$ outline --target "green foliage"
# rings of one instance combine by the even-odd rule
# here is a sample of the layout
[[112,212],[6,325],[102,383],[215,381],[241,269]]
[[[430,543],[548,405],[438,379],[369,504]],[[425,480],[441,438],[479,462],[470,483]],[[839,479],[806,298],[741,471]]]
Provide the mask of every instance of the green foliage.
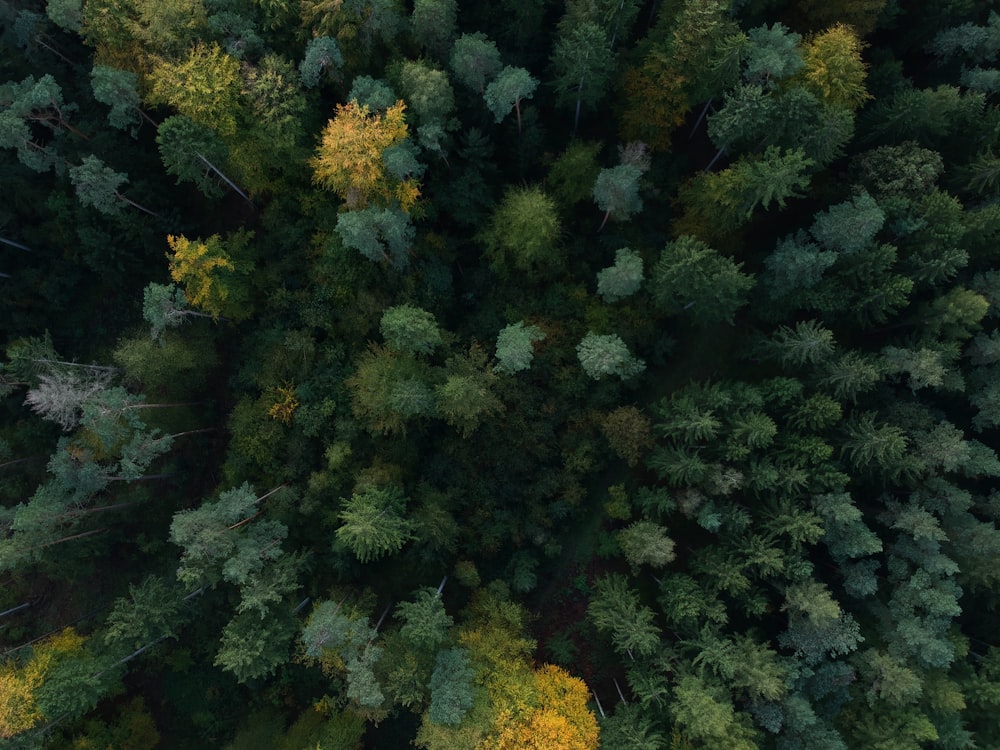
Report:
[[118,191],[119,187],[128,181],[126,174],[116,172],[107,166],[98,157],[86,156],[80,166],[70,168],[69,173],[78,198],[83,205],[92,207],[107,215],[117,215],[121,210],[122,199]]
[[402,516],[408,502],[401,489],[395,486],[382,487],[371,487],[343,501],[343,509],[337,514],[341,524],[336,531],[337,544],[342,545],[352,552],[360,562],[365,563],[398,552],[411,537],[412,522]]
[[588,376],[597,381],[612,374],[624,380],[629,379],[643,372],[646,366],[644,361],[633,356],[622,339],[615,334],[603,335],[588,332],[577,346],[577,355],[581,365]]
[[420,45],[429,51],[441,55],[448,46],[454,36],[457,22],[457,5],[456,0],[415,0],[411,20],[411,25],[414,36]]
[[398,352],[430,354],[434,348],[442,343],[441,334],[432,314],[424,310],[407,305],[401,305],[386,309],[382,316],[380,328],[387,345]]
[[446,613],[439,592],[431,588],[422,588],[415,593],[412,601],[401,602],[396,609],[397,616],[403,621],[400,632],[404,640],[414,648],[434,652],[446,639],[448,630],[454,623],[453,618]]
[[655,568],[663,567],[674,560],[675,556],[674,547],[674,542],[666,536],[667,530],[660,525],[647,521],[638,521],[618,532],[616,536],[626,560],[635,568],[646,563]]
[[529,368],[534,357],[534,342],[545,340],[545,335],[538,327],[524,324],[524,320],[504,327],[498,334],[496,350],[497,365],[494,369],[495,373],[514,374]]
[[494,42],[481,32],[475,32],[471,34],[462,34],[453,44],[450,59],[450,66],[457,81],[477,94],[484,95],[487,85],[500,73],[502,66],[500,54]]
[[658,307],[671,314],[688,314],[697,325],[708,325],[724,321],[732,323],[736,311],[746,303],[747,295],[754,282],[754,277],[742,273],[742,264],[735,263],[694,237],[685,236],[667,244],[652,270],[649,288]]
[[299,71],[303,84],[308,88],[315,88],[324,78],[329,79],[336,77],[343,65],[343,58],[336,40],[328,37],[314,37],[308,42],[303,59],[299,66]]
[[532,98],[539,81],[532,77],[526,69],[507,65],[503,68],[487,86],[483,95],[488,108],[495,118],[495,122],[500,123],[512,110],[516,110],[520,132],[521,126],[521,101]]
[[610,574],[597,580],[593,597],[588,606],[588,615],[599,631],[609,633],[615,650],[622,654],[631,652],[639,656],[649,656],[657,649],[660,638],[659,628],[654,623],[655,616],[652,610],[641,603],[637,593],[629,586],[626,578],[618,574]]
[[643,203],[638,194],[639,182],[643,171],[631,164],[622,164],[616,167],[601,170],[594,184],[593,197],[599,209],[605,212],[605,220],[612,216],[617,220],[623,220],[642,210]]
[[473,671],[469,666],[467,652],[460,648],[439,650],[429,686],[431,693],[431,699],[428,717],[430,721],[438,724],[453,725],[459,724],[473,704]]
[[[95,100],[107,105],[111,108],[107,116],[108,121],[113,127],[135,133],[136,128],[141,122],[140,99],[137,89],[137,77],[135,73],[95,64],[91,72],[91,84]],[[48,7],[52,7],[51,2]]]
[[157,141],[163,163],[168,173],[177,177],[178,184],[183,181],[193,182],[203,194],[209,197],[216,197],[222,194],[217,178],[212,176],[210,165],[224,164],[228,151],[222,140],[209,128],[183,115],[173,115],[162,122],[157,133]]
[[495,210],[482,237],[492,268],[506,275],[524,274],[529,276],[549,276],[561,269],[562,255],[558,245],[561,226],[555,203],[539,186],[510,189]]
[[385,262],[402,271],[409,265],[409,251],[414,232],[407,215],[397,208],[383,208],[369,207],[363,209],[346,211],[339,214],[337,220],[336,231],[345,247],[356,250],[373,262]]

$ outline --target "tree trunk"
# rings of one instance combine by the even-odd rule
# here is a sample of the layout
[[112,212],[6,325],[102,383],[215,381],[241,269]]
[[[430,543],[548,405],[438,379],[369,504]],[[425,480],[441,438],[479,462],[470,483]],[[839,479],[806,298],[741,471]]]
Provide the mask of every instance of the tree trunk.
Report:
[[222,179],[247,202],[252,206],[255,206],[252,200],[229,178],[220,170],[206,158],[200,154],[196,154],[197,158]]
[[163,218],[161,215],[135,202],[116,191],[115,196],[124,202],[156,218]]
[[32,252],[31,248],[19,243],[0,237],[0,244],[4,244],[28,252]]
[[609,208],[605,213],[602,221],[598,229],[598,232],[602,231],[606,224],[609,218],[611,212]]

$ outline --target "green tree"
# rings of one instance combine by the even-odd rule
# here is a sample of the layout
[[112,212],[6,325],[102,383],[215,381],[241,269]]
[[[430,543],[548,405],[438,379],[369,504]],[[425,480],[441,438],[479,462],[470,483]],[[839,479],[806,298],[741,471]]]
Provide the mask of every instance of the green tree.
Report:
[[703,326],[725,321],[731,324],[736,311],[746,303],[748,294],[754,283],[754,277],[742,273],[742,263],[737,264],[694,237],[684,236],[667,244],[652,270],[649,288],[657,307],[671,314],[688,313],[696,324]]
[[397,616],[402,622],[400,633],[404,640],[414,648],[428,653],[435,652],[448,638],[448,630],[454,623],[453,618],[446,613],[439,591],[432,588],[423,588],[416,591],[411,601],[400,602],[396,609]]
[[500,54],[494,42],[481,32],[476,32],[469,34],[464,34],[454,41],[450,58],[450,66],[458,82],[479,95],[485,95],[486,87],[501,71],[502,65]]
[[451,426],[459,430],[464,437],[471,435],[485,419],[503,411],[503,405],[492,391],[497,378],[487,364],[487,354],[475,344],[465,356],[457,356],[447,359],[445,380],[434,388],[437,413]]
[[613,374],[625,381],[643,372],[646,366],[644,361],[633,356],[622,339],[615,334],[603,335],[588,332],[576,347],[578,359],[587,375],[596,381]]
[[630,652],[638,656],[651,656],[660,645],[660,631],[654,622],[655,616],[652,610],[641,603],[636,591],[629,586],[626,578],[619,574],[610,574],[597,579],[594,592],[588,607],[588,615],[599,631],[609,633],[615,650],[622,655]]
[[183,181],[193,182],[206,197],[218,197],[222,192],[219,183],[220,179],[249,202],[249,199],[238,186],[223,173],[218,165],[224,164],[228,156],[228,151],[224,143],[214,131],[181,114],[166,118],[158,129],[157,138],[161,158],[168,173],[177,177],[178,184]]
[[642,171],[633,164],[622,164],[616,167],[601,170],[596,179],[593,190],[593,197],[600,210],[605,212],[600,228],[603,229],[609,217],[614,216],[616,220],[626,219],[642,210],[643,203],[638,194]]
[[398,352],[429,354],[442,343],[441,334],[433,315],[425,310],[408,305],[398,305],[385,310],[381,318],[380,329],[387,345]]
[[308,41],[303,59],[299,66],[299,71],[303,84],[308,88],[315,88],[323,79],[330,80],[338,76],[343,65],[343,58],[336,40],[329,37],[314,37]]
[[643,262],[639,253],[629,248],[622,248],[616,251],[614,265],[597,273],[597,292],[607,303],[613,303],[630,296],[639,290],[643,280]]
[[137,126],[143,121],[144,115],[141,109],[141,102],[137,87],[138,79],[136,73],[95,64],[91,71],[91,86],[95,100],[110,107],[108,114],[108,121],[112,126],[135,134]]
[[647,564],[655,568],[663,567],[675,559],[674,543],[667,535],[667,530],[658,524],[644,520],[635,522],[625,529],[617,532],[616,537],[626,559],[635,571],[640,565]]
[[555,89],[557,103],[561,106],[573,106],[575,110],[573,132],[577,130],[581,108],[593,109],[603,98],[615,66],[614,57],[606,32],[596,23],[586,21],[566,26],[561,22],[552,55],[551,62],[555,78],[553,85]]
[[813,237],[825,248],[832,251],[847,253],[856,253],[867,249],[883,226],[885,221],[885,214],[872,197],[866,191],[848,201],[833,206],[817,215],[810,230]]
[[403,516],[408,500],[399,487],[391,485],[386,487],[371,487],[360,493],[354,493],[350,499],[342,500],[343,507],[338,515],[341,525],[336,531],[337,544],[347,547],[363,564],[399,551],[412,536],[412,522]]
[[507,275],[522,274],[539,277],[552,275],[562,269],[562,254],[558,247],[561,225],[555,203],[540,187],[510,188],[494,211],[488,226],[482,236],[492,268]]
[[83,206],[91,206],[102,213],[113,216],[119,215],[122,202],[153,216],[159,215],[119,193],[118,188],[129,180],[125,174],[116,172],[92,155],[84,157],[80,166],[71,167],[69,171],[70,179],[76,191],[77,196]]
[[263,511],[258,509],[260,503],[281,488],[259,497],[248,482],[240,486],[220,493],[218,500],[206,502],[196,509],[178,511],[174,516],[170,529],[170,540],[182,548],[183,552],[177,576],[189,588],[207,584],[213,585],[221,579],[242,586],[262,570],[266,564],[278,559],[284,553],[279,544],[287,535],[287,527],[279,521],[266,518],[257,520]]
[[384,261],[401,271],[409,265],[409,252],[413,237],[414,229],[406,213],[397,208],[383,208],[370,207],[362,209],[345,211],[337,216],[336,231],[345,247],[356,250],[373,262]]
[[428,719],[433,723],[454,726],[460,723],[474,703],[473,688],[474,671],[470,668],[467,650],[460,648],[452,648],[439,651],[437,655],[434,669],[429,684],[431,695]]
[[504,327],[498,334],[496,349],[496,356],[498,363],[494,369],[496,373],[513,374],[528,369],[534,357],[534,343],[545,339],[545,335],[538,327],[524,324],[524,320]]
[[522,130],[522,122],[521,101],[532,98],[539,81],[532,77],[526,69],[518,67],[505,66],[487,86],[484,92],[484,98],[488,108],[498,124],[509,114],[512,109],[516,111],[519,134]]
[[411,20],[411,27],[415,38],[422,47],[440,58],[448,47],[455,35],[458,10],[456,0],[415,0]]

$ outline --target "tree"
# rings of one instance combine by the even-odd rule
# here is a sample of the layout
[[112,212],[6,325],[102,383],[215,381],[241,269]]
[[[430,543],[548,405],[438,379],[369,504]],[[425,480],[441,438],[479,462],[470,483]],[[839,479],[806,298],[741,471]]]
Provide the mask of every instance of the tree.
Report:
[[622,339],[614,334],[602,336],[589,331],[576,347],[579,361],[587,375],[597,381],[608,375],[616,375],[625,381],[645,371],[645,362],[633,356]]
[[456,0],[415,0],[411,20],[411,26],[414,36],[419,44],[426,50],[441,58],[454,36],[457,22],[457,5]]
[[425,310],[408,305],[400,305],[385,309],[380,324],[380,330],[388,346],[400,352],[430,354],[434,348],[442,343],[441,334],[433,315]]
[[366,563],[399,551],[412,536],[412,522],[402,516],[408,501],[399,487],[391,485],[386,487],[370,487],[359,494],[355,492],[350,499],[342,500],[343,508],[337,515],[342,524],[336,531],[337,544],[342,545],[352,552],[360,562]]
[[650,656],[660,645],[660,632],[654,621],[655,617],[652,610],[640,603],[638,595],[629,585],[625,577],[619,574],[610,574],[599,578],[596,582],[593,596],[588,606],[588,615],[599,631],[610,633],[613,646],[619,654],[633,653],[638,656]]
[[278,521],[266,518],[257,520],[263,511],[258,509],[259,503],[282,488],[258,497],[252,485],[246,482],[240,486],[220,493],[218,500],[206,502],[197,508],[179,511],[174,515],[170,530],[170,540],[183,549],[181,563],[177,571],[177,578],[190,588],[205,584],[213,585],[221,579],[242,587],[263,570],[266,564],[276,560],[284,554],[279,543],[288,535],[287,527]]
[[415,592],[412,601],[405,601],[398,604],[396,610],[397,616],[402,622],[400,633],[404,640],[415,649],[431,653],[436,651],[447,639],[448,630],[454,623],[453,618],[446,613],[439,591],[432,588],[422,588]]
[[493,269],[509,275],[518,274],[538,276],[550,275],[560,269],[562,260],[557,243],[561,230],[561,226],[555,202],[539,187],[509,188],[501,202],[496,208],[482,237]]
[[338,75],[343,65],[343,58],[336,40],[329,37],[320,37],[311,38],[307,44],[304,57],[298,68],[303,84],[308,88],[315,88],[323,78],[332,79]]
[[35,413],[60,425],[64,431],[70,431],[79,423],[80,413],[86,402],[110,386],[112,372],[105,370],[67,370],[57,369],[38,376],[38,384],[27,392],[25,402]]
[[137,126],[141,123],[144,116],[141,107],[141,101],[137,90],[138,78],[135,73],[95,64],[91,71],[91,85],[95,100],[109,106],[108,121],[112,126],[135,134]]
[[605,31],[596,23],[585,21],[578,24],[572,24],[568,29],[561,24],[552,55],[551,63],[555,77],[554,84],[558,105],[575,107],[573,132],[577,130],[581,107],[594,108],[604,96],[614,68],[614,56]]
[[38,692],[52,672],[60,663],[83,652],[84,639],[71,628],[67,628],[43,640],[32,648],[29,656],[21,663],[9,659],[0,666],[0,733],[0,738],[8,740],[32,728],[45,719],[53,720],[59,716],[46,714],[39,705]]
[[613,303],[632,295],[638,291],[644,278],[643,273],[643,262],[640,254],[629,248],[622,248],[616,251],[614,265],[597,273],[597,292],[607,303]]
[[431,694],[428,718],[433,723],[454,726],[459,724],[474,703],[473,690],[474,671],[470,668],[467,650],[460,648],[442,649],[438,652],[429,685]]
[[616,167],[601,170],[594,184],[593,197],[600,210],[605,212],[600,228],[603,229],[609,217],[614,216],[616,220],[629,218],[633,214],[642,210],[643,203],[638,193],[642,171],[633,164],[622,164]]
[[808,306],[809,290],[815,287],[822,281],[824,273],[837,262],[838,254],[831,250],[822,250],[819,245],[809,239],[803,231],[779,241],[774,252],[764,260],[764,270],[758,277],[760,286],[771,302],[775,303],[775,315],[790,308]]
[[862,43],[851,27],[838,23],[807,41],[803,48],[804,69],[801,74],[805,85],[825,101],[855,109],[871,97],[864,85],[866,74],[865,65],[861,59]]
[[514,374],[529,368],[534,357],[534,343],[545,339],[545,335],[538,327],[529,325],[525,327],[524,320],[504,327],[498,334],[496,349],[497,365],[494,369],[495,373]]
[[76,190],[77,197],[84,206],[91,206],[104,214],[114,216],[120,213],[121,204],[125,203],[153,216],[159,215],[119,193],[118,188],[129,180],[125,174],[116,172],[92,155],[87,155],[82,161],[81,165],[70,168],[69,173],[71,182]]
[[754,278],[741,272],[743,264],[735,263],[694,237],[683,236],[666,245],[651,274],[650,289],[655,303],[663,310],[675,314],[690,310],[689,314],[695,323],[703,326],[725,321],[731,324],[736,311],[746,303],[748,293],[754,283]]
[[223,136],[233,136],[237,129],[237,114],[240,110],[242,82],[239,62],[215,43],[208,45],[200,42],[190,50],[185,58],[176,62],[165,60],[158,61],[150,76],[151,86],[148,100],[152,103],[169,105],[195,122],[213,129]]
[[477,345],[473,345],[466,356],[450,357],[446,364],[447,378],[434,389],[437,413],[451,426],[459,430],[463,437],[471,435],[485,419],[503,411],[503,405],[492,392],[496,378],[488,366],[486,353]]
[[463,34],[454,42],[450,58],[450,66],[457,81],[479,95],[484,95],[487,84],[499,74],[502,68],[501,56],[495,44],[482,31],[469,34]]
[[532,77],[526,69],[518,67],[505,66],[487,86],[484,93],[484,98],[488,108],[494,116],[496,122],[500,123],[512,110],[516,110],[519,134],[522,129],[521,101],[532,98],[539,81]]
[[400,208],[393,207],[387,208],[368,207],[363,209],[344,211],[337,216],[336,231],[344,246],[356,250],[373,262],[385,261],[398,270],[403,270],[409,265],[410,251],[414,230],[406,213]]
[[399,180],[389,173],[383,160],[384,150],[404,142],[408,135],[408,129],[404,117],[405,105],[401,100],[383,113],[372,113],[368,106],[350,101],[345,105],[337,104],[335,117],[326,124],[316,156],[311,159],[315,183],[338,194],[350,208],[365,208],[370,202],[385,208],[396,203],[404,213],[411,208],[419,194],[419,188],[415,180]]
[[831,358],[835,352],[835,342],[832,332],[815,319],[796,323],[795,327],[780,326],[767,341],[761,343],[760,349],[764,354],[778,359],[784,367],[802,367],[808,364],[821,363]]
[[187,309],[187,299],[183,290],[173,284],[168,285],[152,282],[145,287],[143,294],[143,318],[151,327],[151,332],[153,339],[162,341],[165,328],[178,326],[191,317],[212,317],[211,315]]
[[168,173],[177,177],[177,183],[184,181],[193,182],[206,197],[218,197],[222,192],[218,183],[219,178],[249,202],[249,198],[217,165],[224,164],[229,152],[224,143],[212,129],[182,115],[176,115],[166,119],[158,128],[157,139],[161,158]]
[[885,221],[885,214],[872,197],[866,191],[848,201],[832,206],[815,217],[810,233],[825,249],[846,253],[856,253],[867,249],[883,226]]
[[618,532],[616,537],[626,559],[635,571],[640,565],[647,564],[654,568],[660,568],[675,560],[674,543],[667,535],[667,530],[658,524],[645,520],[641,520]]
[[359,75],[353,80],[351,89],[347,97],[347,101],[355,101],[361,106],[367,106],[371,112],[385,112],[396,103],[399,99],[388,82],[381,79],[376,79],[366,75]]
[[167,241],[172,253],[168,256],[170,273],[173,280],[183,286],[185,295],[190,303],[217,318],[223,315],[238,320],[249,318],[249,292],[240,268],[233,256],[241,252],[251,239],[252,233],[241,232],[224,240],[218,235],[213,235],[204,241],[198,240],[192,241],[183,236],[168,235]]
[[19,162],[37,172],[45,172],[57,163],[58,158],[54,151],[39,142],[32,130],[33,125],[43,127],[54,133],[61,127],[86,138],[64,118],[77,107],[64,102],[62,90],[51,75],[46,74],[37,79],[29,76],[19,83],[11,82],[0,85],[0,104],[3,108],[0,112],[0,147],[16,149]]

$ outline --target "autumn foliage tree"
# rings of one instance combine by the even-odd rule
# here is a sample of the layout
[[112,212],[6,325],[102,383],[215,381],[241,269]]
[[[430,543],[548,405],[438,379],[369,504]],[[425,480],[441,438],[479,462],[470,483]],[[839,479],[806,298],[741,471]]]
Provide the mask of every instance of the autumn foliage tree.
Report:
[[399,179],[391,174],[382,158],[385,150],[401,144],[408,138],[408,127],[404,117],[405,105],[401,100],[382,113],[373,113],[367,105],[360,105],[354,100],[337,106],[335,117],[326,124],[316,156],[309,161],[314,171],[314,182],[340,196],[350,208],[363,208],[372,203],[383,207],[397,202],[401,210],[408,211],[419,196],[419,185],[414,178]]

